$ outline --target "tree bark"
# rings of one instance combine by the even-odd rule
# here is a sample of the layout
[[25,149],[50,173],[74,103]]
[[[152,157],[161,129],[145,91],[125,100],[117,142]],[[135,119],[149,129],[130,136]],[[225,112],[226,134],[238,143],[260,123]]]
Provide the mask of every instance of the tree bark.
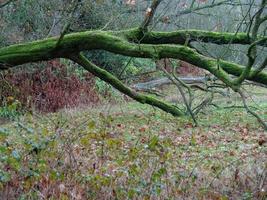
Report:
[[150,96],[141,94],[136,92],[130,88],[126,86],[118,79],[110,73],[105,70],[104,70],[92,63],[85,57],[83,55],[79,54],[80,55],[76,55],[70,56],[70,59],[80,65],[85,69],[91,73],[98,77],[102,80],[108,83],[121,92],[126,95],[139,102],[143,104],[148,104],[159,108],[164,111],[173,115],[174,116],[181,116],[185,114],[179,109],[175,106],[162,101]]
[[[137,29],[132,29],[122,32],[125,37],[130,41],[141,41],[141,43],[154,44],[179,44],[184,45],[189,38],[189,42],[197,41],[207,43],[212,43],[220,45],[223,44],[235,44],[248,45],[252,43],[251,39],[247,33],[239,33],[217,32],[191,29],[187,30],[181,30],[169,32],[158,32],[154,31],[148,32],[144,35]],[[267,47],[267,42],[263,40],[259,45]],[[258,39],[267,38],[267,37],[262,37]],[[118,31],[118,35],[122,34]]]
[[[164,58],[173,58],[185,61],[200,68],[205,69],[221,80],[227,85],[234,89],[232,81],[228,74],[240,76],[246,67],[240,65],[222,60],[217,60],[202,55],[195,50],[183,45],[186,41],[202,40],[204,42],[212,42],[218,44],[236,43],[241,44],[251,44],[250,39],[243,33],[236,34],[230,33],[219,33],[193,30],[170,32],[163,33],[161,32],[143,32],[138,28],[127,30],[114,32],[108,31],[90,31],[67,34],[59,41],[59,37],[54,37],[37,41],[13,45],[6,47],[0,48],[0,70],[7,69],[19,65],[31,62],[50,60],[56,58],[66,58],[74,61],[96,76],[110,84],[121,92],[141,103],[145,103],[159,108],[175,116],[180,116],[184,114],[179,108],[147,95],[140,94],[125,85],[110,73],[98,67],[86,59],[79,52],[99,49],[108,51],[114,53],[132,57],[149,58],[156,60]],[[255,73],[255,70],[251,70],[250,74],[245,78],[267,86],[267,73],[263,72]],[[266,46],[266,43],[261,43],[262,46]]]
[[[222,60],[218,60],[207,57],[200,54],[194,50],[188,47],[180,45],[158,44],[138,44],[132,43],[122,37],[116,36],[112,32],[98,31],[88,31],[84,32],[76,33],[65,35],[59,45],[57,45],[58,37],[51,38],[27,43],[14,45],[6,47],[0,49],[0,70],[31,62],[35,62],[39,61],[48,60],[55,58],[68,58],[69,55],[76,54],[82,51],[101,49],[114,53],[132,57],[151,58],[156,60],[163,58],[174,58],[182,60],[201,68],[205,69],[223,81],[227,86],[232,86],[232,82],[228,79],[228,73],[239,77],[245,67],[234,63]],[[250,74],[246,79],[262,84],[267,85],[267,72],[261,72],[254,76],[253,75],[255,70],[251,70]]]

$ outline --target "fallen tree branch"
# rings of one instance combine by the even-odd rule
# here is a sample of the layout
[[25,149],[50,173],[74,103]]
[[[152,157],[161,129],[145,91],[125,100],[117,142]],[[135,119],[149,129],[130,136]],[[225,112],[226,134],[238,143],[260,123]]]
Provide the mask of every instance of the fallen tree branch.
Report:
[[[162,87],[160,86],[171,84],[173,83],[170,79],[165,77],[166,78],[162,78],[146,82],[142,83],[138,83],[134,84],[131,86],[132,88],[141,90],[144,89],[152,89],[158,87]],[[187,84],[195,84],[197,83],[204,84],[210,79],[207,77],[180,77],[178,78]]]
[[[239,76],[243,73],[245,67],[240,65],[222,60],[215,59],[202,55],[195,50],[182,45],[156,44],[137,44],[125,39],[127,37],[122,30],[118,36],[118,32],[98,31],[87,31],[70,34],[66,34],[58,45],[58,37],[54,37],[37,41],[0,48],[0,70],[7,69],[19,65],[27,63],[54,59],[55,58],[65,58],[73,60],[95,75],[113,86],[123,93],[129,96],[139,102],[149,104],[157,107],[176,116],[180,116],[184,114],[182,111],[173,105],[168,104],[152,97],[137,93],[123,84],[114,76],[89,62],[86,58],[78,54],[83,51],[100,49],[114,53],[132,57],[149,58],[156,60],[163,58],[173,58],[185,61],[200,68],[207,70],[220,80],[227,86],[231,88],[235,91],[238,91],[239,86],[235,86],[230,75]],[[262,84],[267,85],[267,73],[263,71],[255,73],[255,69],[251,69],[250,73],[246,76],[246,80],[253,81]]]
[[153,71],[148,71],[140,73],[133,75],[123,77],[119,80],[126,80],[133,79],[144,76],[151,74],[156,73],[159,71],[157,70],[151,70]]
[[133,90],[125,85],[118,79],[110,73],[105,70],[102,69],[97,66],[89,61],[86,57],[80,54],[72,55],[68,58],[74,61],[74,62],[80,65],[86,70],[98,77],[102,80],[108,83],[121,92],[126,95],[139,102],[143,104],[148,104],[159,108],[162,110],[175,116],[181,116],[185,114],[180,110],[180,109],[173,105],[171,105],[155,98],[150,96],[138,93]]

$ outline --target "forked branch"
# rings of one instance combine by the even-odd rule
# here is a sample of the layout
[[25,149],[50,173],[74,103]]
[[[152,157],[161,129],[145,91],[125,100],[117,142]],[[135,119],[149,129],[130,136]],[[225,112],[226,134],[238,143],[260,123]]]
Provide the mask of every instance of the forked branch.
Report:
[[81,54],[74,54],[76,55],[71,55],[69,58],[97,77],[111,85],[118,90],[124,94],[137,101],[143,104],[149,104],[149,105],[157,107],[162,110],[175,116],[181,116],[185,114],[177,107],[164,102],[151,96],[146,95],[138,93],[133,90],[125,85],[118,79],[110,73],[103,69],[102,69],[89,61],[86,57]]

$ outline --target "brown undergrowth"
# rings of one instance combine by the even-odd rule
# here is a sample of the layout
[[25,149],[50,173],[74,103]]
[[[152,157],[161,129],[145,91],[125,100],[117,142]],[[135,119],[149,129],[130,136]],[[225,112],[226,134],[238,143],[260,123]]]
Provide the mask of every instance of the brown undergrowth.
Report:
[[194,128],[187,118],[176,118],[143,105],[132,103],[117,105],[108,104],[97,109],[86,109],[66,110],[54,114],[42,115],[26,115],[20,121],[9,124],[0,129],[1,136],[0,193],[1,199],[210,199],[214,200],[239,199],[264,199],[266,195],[266,178],[267,174],[266,167],[267,158],[266,135],[253,118],[247,115],[241,109],[221,110],[214,110],[210,108],[204,111],[199,118],[200,127]]
[[54,112],[67,107],[71,108],[82,105],[88,105],[97,103],[99,101],[99,97],[95,87],[95,79],[90,73],[84,73],[80,76],[76,73],[72,73],[68,72],[70,66],[64,65],[58,60],[59,59],[47,62],[45,67],[38,68],[34,70],[18,70],[18,72],[4,72],[0,78],[0,94],[1,102],[6,102],[7,97],[12,97],[20,102],[25,107],[35,109],[42,112]]

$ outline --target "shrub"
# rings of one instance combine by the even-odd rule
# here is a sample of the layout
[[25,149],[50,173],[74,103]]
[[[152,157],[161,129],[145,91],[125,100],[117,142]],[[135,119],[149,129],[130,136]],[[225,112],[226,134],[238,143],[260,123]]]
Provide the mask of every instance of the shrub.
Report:
[[23,113],[22,110],[21,103],[17,100],[14,99],[14,97],[10,96],[6,98],[6,100],[0,108],[0,118],[11,119],[11,120],[15,119]]
[[6,97],[12,96],[28,108],[34,108],[43,112],[53,112],[66,107],[73,107],[79,105],[86,105],[98,102],[99,98],[94,86],[95,84],[95,80],[93,76],[85,71],[83,74],[83,80],[76,73],[69,74],[67,66],[60,63],[59,60],[54,60],[47,63],[46,68],[34,70],[33,72],[28,72],[22,71],[18,73],[14,73],[8,72],[1,77],[0,82],[0,97],[3,103]]

